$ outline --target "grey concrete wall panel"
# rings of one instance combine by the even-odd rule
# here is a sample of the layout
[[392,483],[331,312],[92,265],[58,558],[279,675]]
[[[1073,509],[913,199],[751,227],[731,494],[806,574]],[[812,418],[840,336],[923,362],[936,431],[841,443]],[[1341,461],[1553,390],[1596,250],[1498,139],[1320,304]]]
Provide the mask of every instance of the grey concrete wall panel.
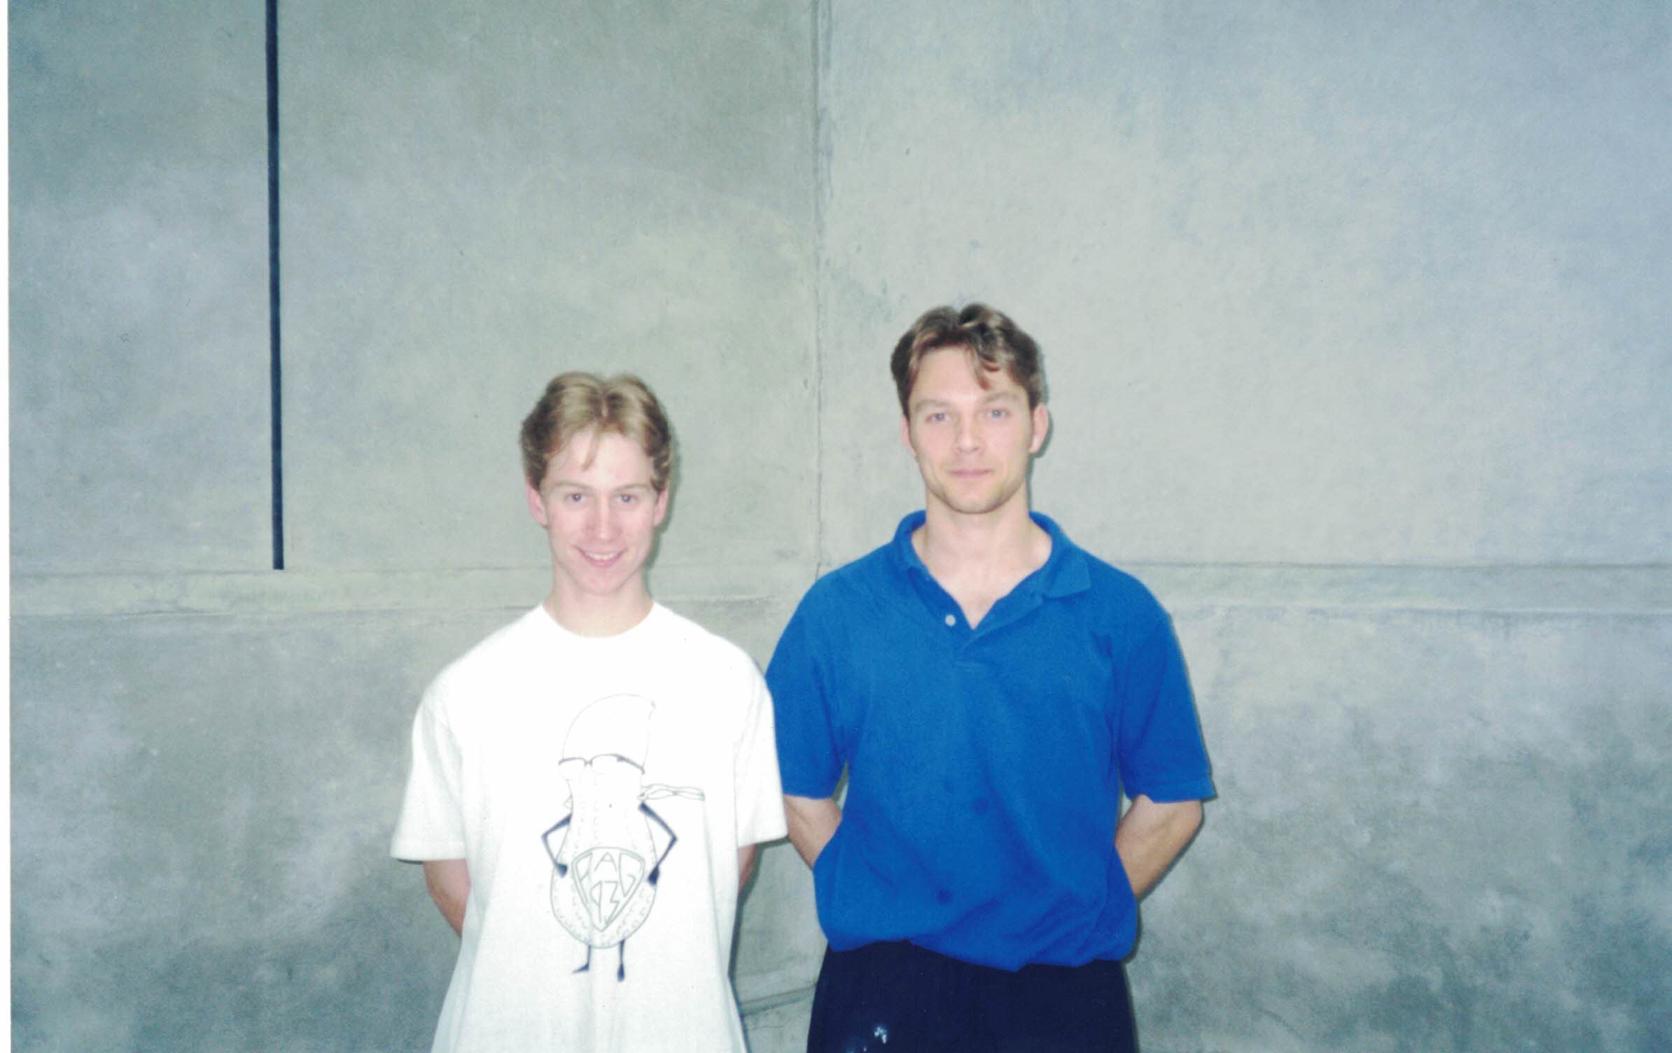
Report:
[[807,1047],[807,1037],[811,1007],[811,992],[802,992],[787,1000],[746,1013],[744,1020],[746,1042],[751,1053],[804,1053]]
[[785,1003],[811,991],[826,946],[817,924],[811,872],[786,839],[763,850],[758,876],[754,879],[741,907],[734,962],[734,984],[741,1007],[750,1016],[773,1012]]
[[192,2],[146,7],[79,2],[9,6],[12,567],[19,573],[257,569],[270,564],[265,83],[260,6]]
[[[1660,1048],[1672,966],[1672,903],[1664,881],[1663,756],[1672,743],[1663,673],[1672,627],[1666,615],[1540,615],[1213,605],[1174,603],[1222,792],[1196,845],[1151,901],[1133,977],[1149,1048],[1220,1050],[1398,1048],[1396,1034],[1422,1019],[1426,1049]],[[416,871],[383,855],[404,774],[406,732],[418,690],[443,663],[516,613],[516,609],[211,617],[21,618],[16,626],[13,734],[14,1037],[18,1049],[177,1048],[186,1038],[222,1049],[353,1049],[421,1047],[438,1008],[454,946],[425,898]],[[763,1036],[805,1025],[795,1011],[819,952],[805,867],[783,845],[768,851],[741,918],[736,984]],[[770,639],[785,612],[689,600],[680,609],[737,639]]]
[[1144,935],[1132,971],[1147,1048],[1166,1050],[1661,1050],[1672,1045],[1672,888],[1664,878],[1672,840],[1665,822],[1665,758],[1672,741],[1665,672],[1672,645],[1672,619],[1665,615],[1523,615],[1191,606],[1175,617],[1197,688],[1220,794],[1194,847],[1146,905]]
[[830,4],[823,101],[820,308],[828,442],[823,452],[826,561],[843,561],[875,544],[874,512],[843,497],[875,490],[874,465],[891,466],[893,433],[882,424],[890,343],[923,307],[950,300],[989,299],[1012,313],[1044,343],[1060,433],[1035,473],[1039,496],[1089,537],[1117,540],[1124,559],[1268,562],[1662,563],[1672,548],[1672,444],[1660,404],[1672,386],[1672,184],[1659,175],[1672,167],[1672,15],[1658,4],[1309,8],[1286,4],[1070,4],[1041,9],[980,0],[957,5]]
[[516,428],[550,376],[566,368],[640,372],[667,402],[683,449],[673,521],[657,566],[733,570],[727,592],[750,591],[754,565],[806,560],[814,545],[816,419],[812,382],[812,34],[809,11],[793,4],[449,5],[419,11],[315,3],[286,5],[284,21],[287,375],[295,390],[286,423],[295,562],[306,568],[544,565],[544,543],[523,509]]
[[423,1048],[451,963],[450,935],[434,915],[415,870],[385,858],[402,784],[407,734],[418,691],[442,663],[513,613],[425,614],[387,618],[340,616],[24,620],[16,630],[13,706],[13,1036],[17,1049],[359,1050]]

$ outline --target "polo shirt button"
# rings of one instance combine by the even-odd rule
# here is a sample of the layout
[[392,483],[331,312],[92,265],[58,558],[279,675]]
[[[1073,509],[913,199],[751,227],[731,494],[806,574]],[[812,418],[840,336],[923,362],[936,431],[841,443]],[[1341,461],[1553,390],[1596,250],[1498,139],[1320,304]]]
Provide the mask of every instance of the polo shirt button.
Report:
[[945,616],[945,623],[949,628],[956,625],[956,616],[950,613]]

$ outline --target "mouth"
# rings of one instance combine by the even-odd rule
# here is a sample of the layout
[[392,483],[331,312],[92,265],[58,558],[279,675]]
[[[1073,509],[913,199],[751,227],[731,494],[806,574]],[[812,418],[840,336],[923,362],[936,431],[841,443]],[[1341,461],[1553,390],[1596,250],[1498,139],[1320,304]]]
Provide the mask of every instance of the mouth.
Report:
[[623,550],[601,553],[588,551],[583,549],[576,549],[578,553],[586,563],[594,567],[602,569],[608,568],[616,564],[622,558]]

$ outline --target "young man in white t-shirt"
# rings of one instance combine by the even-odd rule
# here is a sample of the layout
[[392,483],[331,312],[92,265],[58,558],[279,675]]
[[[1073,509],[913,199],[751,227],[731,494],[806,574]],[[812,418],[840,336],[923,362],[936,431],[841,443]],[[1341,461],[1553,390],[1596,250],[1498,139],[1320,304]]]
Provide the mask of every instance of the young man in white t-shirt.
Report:
[[670,427],[659,401],[638,378],[566,373],[555,378],[523,424],[522,444],[529,510],[549,538],[554,578],[546,600],[448,666],[426,690],[414,723],[411,772],[391,851],[402,860],[422,861],[429,893],[462,942],[433,1045],[436,1051],[581,1050],[742,1051],[744,1038],[728,974],[737,897],[752,868],[757,844],[785,834],[770,701],[757,667],[744,652],[651,600],[643,570],[667,510],[673,453]]

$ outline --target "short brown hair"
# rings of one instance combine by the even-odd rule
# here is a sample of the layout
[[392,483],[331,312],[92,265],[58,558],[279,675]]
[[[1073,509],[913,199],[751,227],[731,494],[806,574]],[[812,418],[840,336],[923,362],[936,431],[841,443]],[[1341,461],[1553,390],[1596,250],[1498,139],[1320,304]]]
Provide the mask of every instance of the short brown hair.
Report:
[[927,310],[897,342],[891,358],[891,368],[903,414],[909,414],[909,397],[924,356],[935,350],[960,347],[968,353],[979,380],[984,371],[1003,370],[1027,392],[1030,411],[1044,401],[1045,391],[1041,354],[1035,341],[1003,313],[979,302],[957,309],[947,305]]
[[658,493],[666,491],[672,473],[674,454],[672,433],[664,409],[654,393],[636,376],[624,373],[607,378],[584,372],[566,372],[555,377],[521,425],[521,448],[525,477],[531,487],[540,488],[550,459],[577,435],[590,428],[617,433],[637,443],[652,463],[652,484]]

